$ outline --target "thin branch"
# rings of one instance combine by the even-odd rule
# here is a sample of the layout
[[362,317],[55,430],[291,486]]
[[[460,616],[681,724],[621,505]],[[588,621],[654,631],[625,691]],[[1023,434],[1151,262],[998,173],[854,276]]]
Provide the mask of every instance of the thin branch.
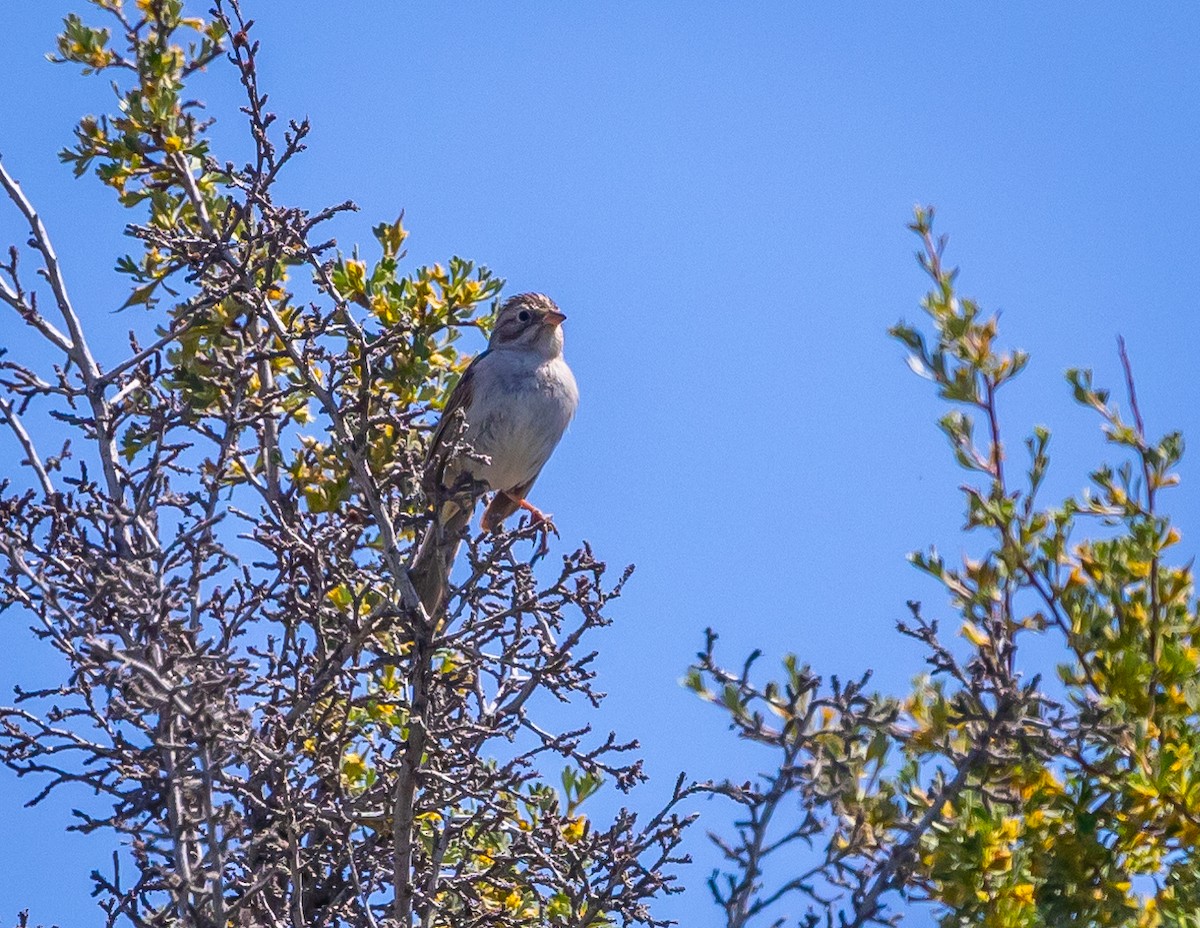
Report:
[[[122,479],[112,422],[111,408],[105,398],[98,368],[84,335],[80,319],[71,302],[58,259],[42,220],[24,193],[0,160],[0,184],[26,220],[31,232],[31,243],[42,257],[47,279],[68,331],[70,340],[68,354],[76,364],[84,381],[87,397],[92,410],[101,463],[110,499],[115,507],[120,507],[124,497]],[[126,552],[133,551],[133,541],[128,522],[121,518],[117,529]]]
[[26,457],[24,462],[33,469],[47,498],[55,496],[56,492],[47,470],[41,460],[31,437],[17,414],[11,401],[4,397],[0,396],[0,414],[13,432],[24,450]]

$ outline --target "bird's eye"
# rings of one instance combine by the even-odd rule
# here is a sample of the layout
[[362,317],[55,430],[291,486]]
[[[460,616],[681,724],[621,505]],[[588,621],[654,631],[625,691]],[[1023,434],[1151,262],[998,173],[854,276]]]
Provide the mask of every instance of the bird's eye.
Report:
[[530,318],[530,313],[526,310],[522,310],[517,317],[520,322],[528,322]]

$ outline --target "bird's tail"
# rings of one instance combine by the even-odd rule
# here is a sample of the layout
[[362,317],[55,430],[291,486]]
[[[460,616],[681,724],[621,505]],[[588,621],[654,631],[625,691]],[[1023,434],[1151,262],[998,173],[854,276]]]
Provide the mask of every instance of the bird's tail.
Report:
[[465,507],[449,500],[442,505],[428,526],[416,553],[410,572],[411,579],[428,616],[433,617],[444,605],[449,585],[449,578],[464,529],[468,526],[472,515],[472,508]]

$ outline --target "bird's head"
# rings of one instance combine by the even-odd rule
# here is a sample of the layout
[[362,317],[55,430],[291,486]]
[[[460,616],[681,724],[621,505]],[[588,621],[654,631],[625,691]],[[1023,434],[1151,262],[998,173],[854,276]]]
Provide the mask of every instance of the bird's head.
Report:
[[549,297],[539,293],[523,293],[508,298],[500,308],[489,344],[490,349],[515,348],[535,351],[547,357],[554,357],[562,353],[563,337],[561,326],[566,317]]

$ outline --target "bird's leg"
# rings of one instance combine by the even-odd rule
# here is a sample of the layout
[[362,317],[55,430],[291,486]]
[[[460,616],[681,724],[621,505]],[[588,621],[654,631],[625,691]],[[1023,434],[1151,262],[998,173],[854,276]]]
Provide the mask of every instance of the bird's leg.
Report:
[[526,500],[514,498],[510,494],[506,494],[518,505],[518,507],[527,511],[531,514],[531,524],[548,524],[553,527],[552,516],[542,512]]
[[530,513],[530,525],[540,527],[544,533],[548,532],[560,537],[551,514],[544,513],[526,500],[517,498],[506,492],[506,495],[520,508]]

